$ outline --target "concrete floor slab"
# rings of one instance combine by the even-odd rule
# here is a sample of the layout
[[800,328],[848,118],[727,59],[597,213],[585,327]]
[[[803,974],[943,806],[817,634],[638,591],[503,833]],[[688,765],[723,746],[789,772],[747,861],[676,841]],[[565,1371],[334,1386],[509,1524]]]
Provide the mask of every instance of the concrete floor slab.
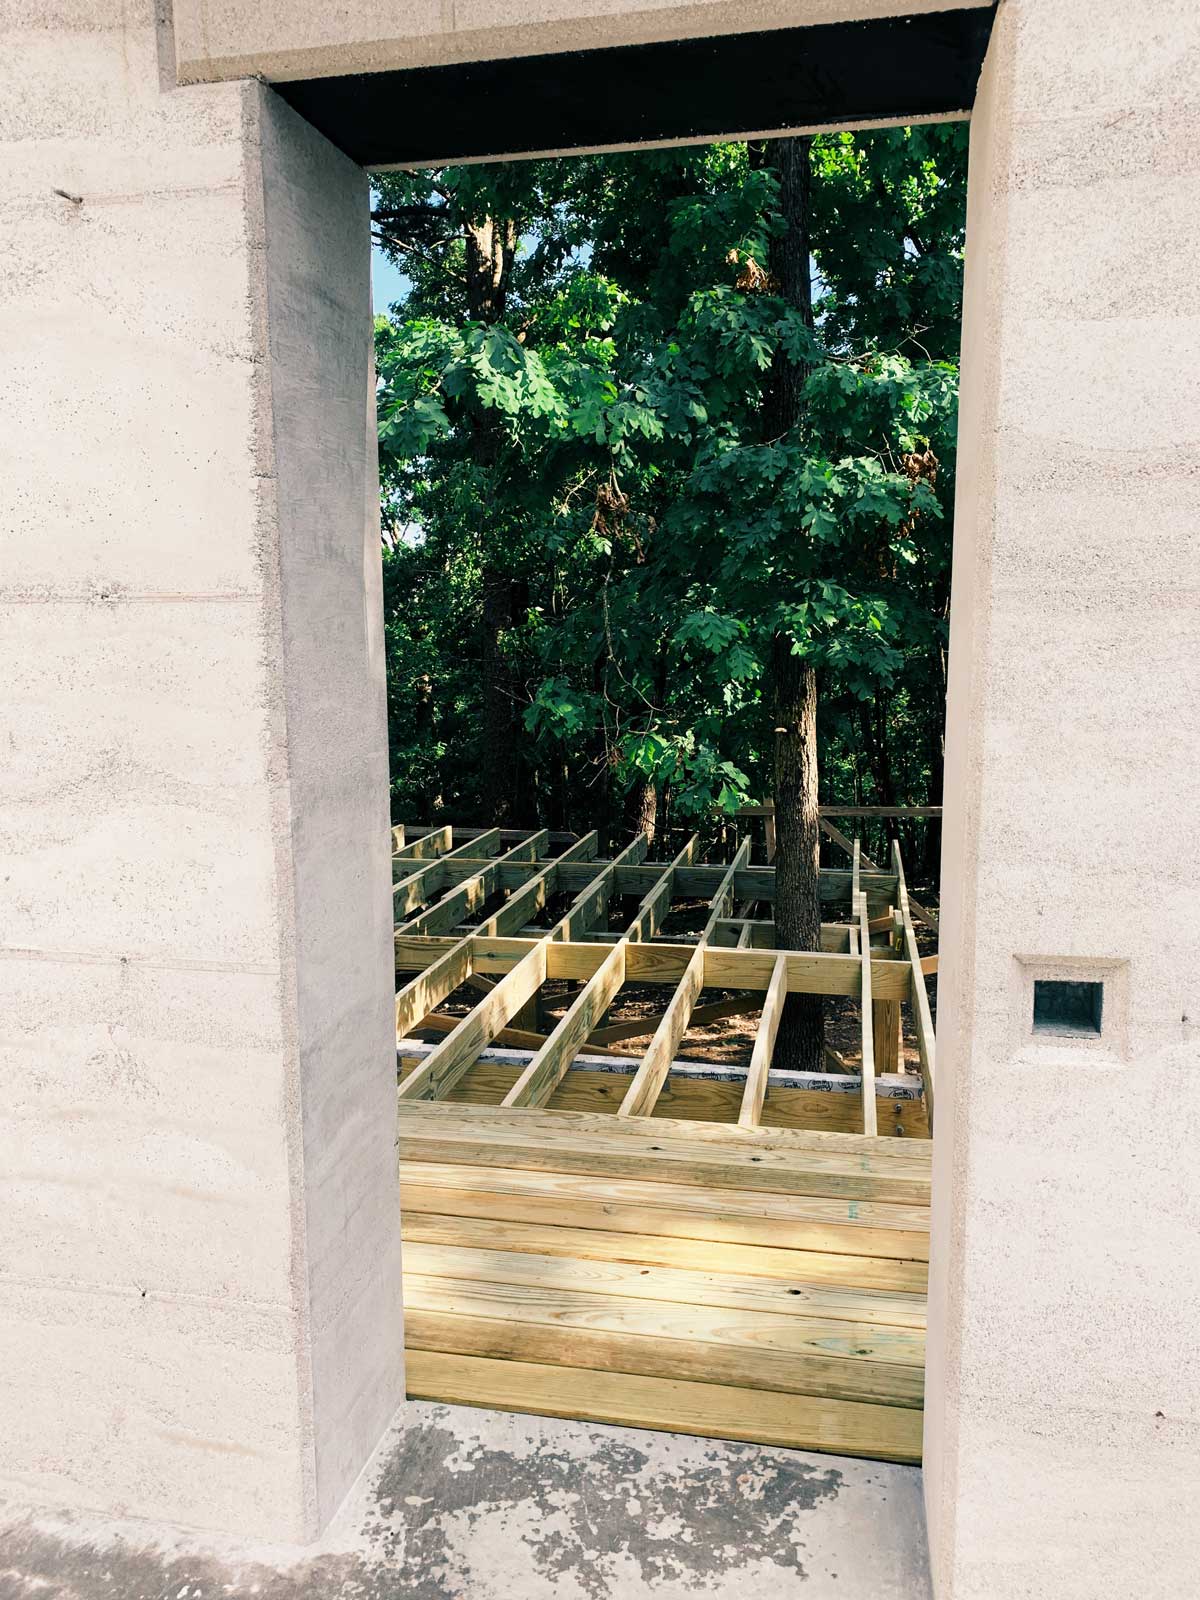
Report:
[[926,1600],[929,1595],[919,1469],[770,1448],[429,1404],[408,1403],[322,1540],[305,1548],[234,1545],[159,1531],[143,1523],[53,1516],[10,1505],[0,1510],[0,1600],[216,1600],[229,1596],[271,1600],[583,1600],[791,1600]]

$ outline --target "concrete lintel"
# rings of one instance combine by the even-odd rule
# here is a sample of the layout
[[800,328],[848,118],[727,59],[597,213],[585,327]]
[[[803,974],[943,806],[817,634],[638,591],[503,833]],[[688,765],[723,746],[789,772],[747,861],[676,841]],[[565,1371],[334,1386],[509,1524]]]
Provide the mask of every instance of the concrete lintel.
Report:
[[335,7],[313,0],[176,0],[174,11],[176,60],[179,82],[203,82],[257,76],[276,82],[592,49],[967,9],[981,0],[640,0],[606,0],[594,5],[581,0],[538,0],[528,5],[502,0],[459,0],[453,7],[440,0],[410,0],[399,6],[380,0],[353,0]]

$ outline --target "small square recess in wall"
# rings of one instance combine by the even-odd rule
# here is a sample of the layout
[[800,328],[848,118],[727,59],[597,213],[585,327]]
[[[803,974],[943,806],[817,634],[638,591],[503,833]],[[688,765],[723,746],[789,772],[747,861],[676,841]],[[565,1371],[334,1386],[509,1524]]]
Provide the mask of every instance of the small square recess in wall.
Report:
[[1102,1030],[1103,1000],[1103,983],[1038,979],[1033,984],[1033,1032],[1098,1038]]
[[1054,955],[1033,952],[1015,955],[1016,979],[1012,995],[1012,1039],[1018,1059],[1034,1064],[1089,1059],[1097,1064],[1117,1065],[1129,1059],[1129,961],[1123,957]]

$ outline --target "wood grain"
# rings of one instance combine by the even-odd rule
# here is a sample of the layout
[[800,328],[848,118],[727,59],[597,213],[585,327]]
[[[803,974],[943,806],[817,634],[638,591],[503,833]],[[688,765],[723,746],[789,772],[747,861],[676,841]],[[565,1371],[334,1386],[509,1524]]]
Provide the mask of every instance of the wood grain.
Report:
[[915,1409],[742,1389],[729,1386],[608,1373],[521,1361],[498,1361],[450,1353],[414,1350],[406,1358],[406,1383],[408,1396],[499,1409],[807,1449],[900,1462],[920,1461],[923,1416]]

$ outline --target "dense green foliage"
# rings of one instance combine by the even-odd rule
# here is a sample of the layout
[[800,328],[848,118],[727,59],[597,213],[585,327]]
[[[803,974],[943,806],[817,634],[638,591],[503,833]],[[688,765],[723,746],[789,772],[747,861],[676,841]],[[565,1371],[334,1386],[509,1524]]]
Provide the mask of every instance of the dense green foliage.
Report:
[[[818,668],[823,799],[891,804],[938,800],[965,188],[965,130],[945,126],[818,138],[813,147],[811,238],[815,271],[815,333],[776,293],[766,262],[777,219],[775,177],[745,144],[389,176],[379,181],[378,229],[411,288],[377,327],[393,799],[396,815],[612,827],[654,797],[675,821],[709,817],[770,794],[771,713],[762,683],[775,639]],[[779,361],[803,371],[804,424],[777,438],[764,436],[764,390]]]

